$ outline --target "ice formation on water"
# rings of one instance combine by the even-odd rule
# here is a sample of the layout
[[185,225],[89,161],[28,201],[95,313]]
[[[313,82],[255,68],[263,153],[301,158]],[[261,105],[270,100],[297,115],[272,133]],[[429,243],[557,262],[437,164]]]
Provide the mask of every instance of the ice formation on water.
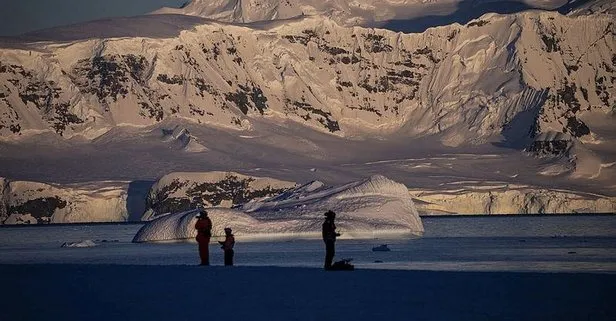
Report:
[[76,242],[66,242],[61,245],[61,247],[77,248],[81,248],[94,247],[98,245],[92,240],[82,240],[84,241]]
[[[361,238],[390,233],[416,235],[424,233],[421,220],[405,186],[380,175],[375,175],[366,179],[342,185],[327,187],[319,182],[311,182],[271,198],[253,201],[236,208],[211,208],[207,209],[213,224],[213,237],[222,236],[224,227],[233,227],[234,234],[239,238],[292,236],[297,237],[319,237],[324,212],[331,209],[337,213],[336,225],[343,238]],[[196,211],[192,210],[166,215],[150,222],[140,229],[134,237],[133,242],[141,242],[192,239],[196,234],[194,227]]]

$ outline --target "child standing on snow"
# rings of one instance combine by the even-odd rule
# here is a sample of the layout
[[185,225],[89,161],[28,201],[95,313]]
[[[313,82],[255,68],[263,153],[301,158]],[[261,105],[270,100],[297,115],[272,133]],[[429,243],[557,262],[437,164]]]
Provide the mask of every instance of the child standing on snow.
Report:
[[230,228],[226,228],[224,229],[225,233],[225,240],[223,241],[219,241],[219,244],[221,244],[221,247],[224,251],[224,265],[227,266],[233,266],[233,260],[234,252],[233,248],[235,243],[234,236],[232,233],[232,229]]

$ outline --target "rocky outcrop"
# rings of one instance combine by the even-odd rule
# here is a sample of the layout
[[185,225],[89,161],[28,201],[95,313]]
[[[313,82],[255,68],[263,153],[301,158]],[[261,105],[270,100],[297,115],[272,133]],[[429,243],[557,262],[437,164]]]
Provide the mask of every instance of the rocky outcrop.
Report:
[[142,219],[150,220],[166,214],[186,211],[200,207],[224,207],[228,208],[244,204],[250,201],[277,195],[295,186],[294,182],[281,181],[269,178],[252,177],[230,172],[206,172],[202,173],[170,173],[159,179],[152,187],[146,201],[146,211]]

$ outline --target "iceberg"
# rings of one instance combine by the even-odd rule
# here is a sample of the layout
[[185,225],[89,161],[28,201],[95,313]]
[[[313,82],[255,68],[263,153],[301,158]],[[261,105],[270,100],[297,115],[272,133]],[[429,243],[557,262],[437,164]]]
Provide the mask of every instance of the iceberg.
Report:
[[[237,237],[242,239],[287,237],[316,238],[320,237],[323,213],[330,209],[337,213],[336,224],[342,238],[369,238],[393,234],[398,235],[416,236],[423,234],[424,228],[414,204],[405,185],[398,183],[380,175],[375,175],[359,181],[329,187],[320,182],[311,182],[266,199],[254,200],[234,208],[208,208],[207,210],[213,223],[213,237],[223,237],[225,227],[231,227]],[[194,229],[196,210],[188,210],[163,216],[146,223],[136,234],[132,242],[173,241],[191,239],[197,235]]]

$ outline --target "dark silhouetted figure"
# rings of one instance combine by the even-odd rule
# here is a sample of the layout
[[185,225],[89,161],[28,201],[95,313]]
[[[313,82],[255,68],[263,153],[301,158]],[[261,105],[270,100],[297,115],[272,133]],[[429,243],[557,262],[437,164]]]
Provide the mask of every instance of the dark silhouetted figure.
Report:
[[336,237],[341,235],[338,233],[336,233],[336,227],[334,222],[336,213],[330,210],[325,213],[326,218],[322,226],[322,235],[325,245],[326,250],[324,267],[327,271],[332,268],[332,263],[335,253],[335,245]]
[[230,228],[226,228],[224,229],[225,233],[225,240],[223,241],[219,241],[219,244],[221,244],[221,247],[224,251],[224,265],[227,266],[233,266],[233,260],[234,252],[233,248],[235,243],[234,235],[232,233],[232,229]]
[[195,229],[197,230],[197,234],[196,239],[198,243],[199,250],[199,254],[201,262],[200,264],[205,266],[209,265],[209,246],[211,235],[212,223],[208,215],[207,211],[201,209],[197,216],[197,221],[195,225]]

